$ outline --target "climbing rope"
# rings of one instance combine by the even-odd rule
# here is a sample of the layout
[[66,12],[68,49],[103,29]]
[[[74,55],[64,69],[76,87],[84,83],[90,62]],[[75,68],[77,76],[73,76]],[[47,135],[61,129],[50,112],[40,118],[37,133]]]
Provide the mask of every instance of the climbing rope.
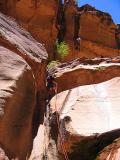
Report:
[[44,129],[44,149],[43,147],[44,152],[43,159],[46,160],[47,160],[48,156],[47,158],[48,150],[48,143],[47,145],[48,140],[46,140],[46,137],[49,138],[49,134],[47,130],[47,122],[48,124],[47,120],[47,116],[44,123],[45,128]]
[[56,116],[57,120],[58,130],[60,141],[61,148],[62,148],[65,160],[69,160],[66,149],[65,147],[63,138],[61,134],[60,129],[59,116],[57,113],[57,104],[56,106],[57,102],[57,87],[56,85],[55,96],[55,108]]

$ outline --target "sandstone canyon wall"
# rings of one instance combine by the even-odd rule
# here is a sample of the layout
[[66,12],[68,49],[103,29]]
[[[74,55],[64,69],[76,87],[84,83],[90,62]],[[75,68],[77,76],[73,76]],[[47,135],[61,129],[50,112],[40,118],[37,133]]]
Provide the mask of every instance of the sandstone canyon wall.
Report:
[[20,25],[27,29],[32,35],[32,36],[36,38],[39,42],[44,43],[45,47],[46,47],[49,54],[50,59],[54,59],[53,55],[54,51],[54,46],[57,35],[57,30],[55,26],[56,25],[56,21],[58,8],[58,1],[56,0],[48,0],[50,1],[44,0],[19,0],[21,1],[14,0],[10,0],[8,1],[1,1],[1,8],[0,10],[4,13],[16,18]]
[[[64,60],[66,61],[77,58],[83,58],[83,61],[77,61],[75,65],[71,62],[65,64],[61,64],[57,69],[53,68],[52,74],[56,75],[55,79],[58,84],[58,93],[64,91],[68,94],[62,93],[58,94],[58,108],[65,106],[59,111],[61,132],[65,140],[65,146],[70,159],[75,159],[88,160],[89,155],[93,158],[105,147],[113,142],[114,139],[119,138],[119,126],[110,128],[106,120],[105,127],[108,126],[107,130],[102,128],[101,117],[104,119],[105,116],[112,121],[111,115],[110,104],[117,106],[112,108],[113,113],[115,113],[114,120],[116,123],[119,118],[117,105],[118,107],[118,100],[115,105],[113,101],[117,100],[117,95],[119,99],[119,78],[112,79],[116,77],[119,77],[120,65],[120,59],[119,40],[120,42],[119,27],[113,21],[110,15],[97,10],[89,5],[86,5],[80,8],[77,6],[74,0],[65,1],[64,7],[61,3],[61,1],[53,0],[0,0],[0,11],[7,15],[14,17],[18,23],[14,20],[0,13],[0,63],[1,67],[0,80],[0,93],[1,97],[0,114],[1,115],[0,122],[0,152],[5,154],[10,158],[16,158],[23,160],[29,157],[32,147],[33,139],[38,140],[35,151],[37,150],[38,160],[43,158],[46,156],[46,152],[49,152],[48,160],[55,159],[55,160],[62,159],[63,152],[59,146],[59,138],[57,140],[58,128],[55,128],[55,122],[49,131],[51,120],[54,119],[55,105],[55,98],[51,104],[51,110],[54,111],[49,113],[51,117],[44,115],[46,102],[46,64],[47,54],[44,46],[36,41],[37,40],[45,45],[49,55],[49,61],[57,58],[55,51],[55,42],[57,38],[61,41],[65,40],[68,44],[70,48],[70,53]],[[90,90],[89,94],[93,96],[94,106],[92,106],[90,101],[88,107],[86,101],[89,100],[89,95],[85,91]],[[98,98],[102,101],[103,107],[107,106],[107,111],[104,112],[97,101],[98,96],[102,96]],[[106,95],[101,95],[103,89],[107,95],[111,94],[109,101],[105,101]],[[98,88],[99,93],[96,93],[95,83],[99,83]],[[97,114],[100,116],[96,116],[96,108],[93,107],[98,105]],[[83,87],[84,88],[83,92],[79,94],[79,90]],[[100,83],[111,79],[112,80],[105,83],[105,85]],[[37,134],[39,138],[35,137],[40,124],[40,129]],[[31,159],[37,159],[35,152],[35,157],[31,155]],[[101,57],[101,59],[89,59],[95,57]],[[82,87],[75,89],[72,88],[80,86],[81,84]],[[60,154],[58,156],[57,148],[58,146]],[[91,151],[91,154],[86,154],[86,151]],[[101,125],[98,129],[96,122]],[[28,32],[29,31],[35,39],[34,40]],[[72,97],[69,99],[72,90],[73,92]],[[72,101],[76,103],[71,107]],[[40,145],[43,150],[38,150]],[[89,131],[90,135],[87,135],[86,131]],[[85,126],[84,127],[84,122],[89,124]],[[79,105],[84,107],[83,111]],[[47,138],[47,149],[45,142]],[[104,59],[103,57],[113,57]],[[116,97],[112,96],[115,92]],[[87,113],[90,109],[91,114]],[[77,115],[80,111],[81,116]],[[111,132],[112,128],[116,131]],[[83,86],[92,84],[92,86]],[[69,116],[69,108],[71,113]],[[21,26],[27,30],[22,29]],[[92,126],[90,130],[89,125]],[[34,152],[34,145],[33,147],[33,154]],[[61,105],[62,100],[63,100],[63,104]],[[46,131],[50,133],[45,133]],[[111,149],[109,153],[111,154]]]
[[[25,159],[25,158],[29,152],[32,145],[32,121],[35,108],[35,84],[33,74],[31,69],[22,58],[17,55],[9,50],[6,49],[2,47],[0,47],[0,78],[0,93],[1,97],[0,108],[0,146],[5,150],[8,155],[10,159],[17,157],[20,159]],[[21,152],[23,147],[25,152]]]
[[[89,60],[89,59],[84,60],[80,61],[79,59],[77,60],[72,61],[68,63],[66,63],[59,65],[55,68],[48,71],[49,73],[55,76],[55,79],[58,85],[57,90],[58,93],[69,89],[72,89],[80,85],[81,86],[91,84],[95,84],[106,81],[115,77],[120,76],[119,72],[120,68],[120,59],[118,56],[118,59],[112,58],[114,59],[108,58],[104,58],[102,59],[98,58]],[[71,77],[73,78],[70,78]],[[63,82],[65,83],[62,83]]]
[[[106,13],[99,11],[92,7],[88,5],[86,5],[80,8],[75,6],[75,2],[71,1],[65,5],[65,11],[64,9],[65,16],[66,28],[65,39],[68,43],[70,45],[70,49],[71,51],[69,56],[68,54],[68,58],[66,57],[67,60],[72,58],[73,57],[86,57],[93,58],[94,56],[105,57],[109,55],[110,57],[114,56],[119,55],[119,46],[116,39],[116,34],[117,26],[113,21],[111,17],[108,13]],[[79,39],[79,40],[76,39],[80,38]]]
[[[69,0],[69,2],[65,1],[64,7],[62,4],[62,1],[52,0],[48,1],[44,0],[22,0],[18,1],[14,0],[4,1],[1,0],[0,10],[4,13],[16,18],[20,25],[27,29],[32,35],[34,37],[40,42],[44,43],[49,55],[49,60],[53,60],[57,57],[55,49],[55,42],[58,37],[61,40],[65,40],[68,44],[70,48],[70,54],[64,60],[70,60],[79,57],[87,57],[92,58],[95,56],[101,56],[105,57],[109,55],[110,57],[115,56],[120,54],[118,50],[119,46],[119,33],[116,25],[113,21],[110,15],[107,13],[102,12],[88,5],[79,8],[76,4],[74,0]],[[80,38],[80,41],[78,43],[77,38]]]
[[46,49],[43,46],[30,36],[30,34],[19,26],[13,19],[9,18],[1,13],[0,14],[0,73],[0,148],[2,148],[10,159],[14,159],[17,158],[23,160],[29,157],[32,147],[33,139],[36,134],[38,129],[38,125],[43,122],[45,104],[46,80],[45,82],[46,74],[46,65],[45,61],[47,57]]

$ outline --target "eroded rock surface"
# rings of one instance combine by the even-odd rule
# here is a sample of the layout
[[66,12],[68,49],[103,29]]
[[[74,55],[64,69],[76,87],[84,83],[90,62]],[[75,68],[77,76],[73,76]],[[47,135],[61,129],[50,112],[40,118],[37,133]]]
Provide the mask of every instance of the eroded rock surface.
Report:
[[58,7],[58,1],[54,0],[48,0],[50,1],[44,0],[20,0],[18,1],[14,0],[10,0],[8,1],[2,1],[1,7],[3,12],[17,19],[18,22],[31,33],[33,37],[34,37],[40,42],[44,43],[49,53],[50,59],[52,58],[53,60],[53,54],[50,53],[54,51],[54,46],[57,35],[58,32],[56,26],[55,28],[57,15]]
[[86,5],[79,8],[74,0],[65,1],[64,6],[62,6],[62,1],[50,0],[48,1],[44,0],[23,0],[15,1],[17,0],[1,1],[0,10],[4,13],[9,15],[15,18],[19,23],[21,25],[25,28],[40,42],[44,43],[47,50],[49,54],[49,60],[54,60],[57,56],[55,49],[55,42],[57,38],[61,40],[65,40],[68,44],[70,48],[70,54],[64,60],[69,60],[80,57],[88,57],[92,58],[96,56],[109,56],[111,57],[119,55],[119,51],[118,50],[120,45],[120,41],[119,30],[117,26],[113,21],[111,17],[108,13],[102,12],[89,5]]
[[32,146],[32,128],[33,130],[32,122],[34,114],[35,106],[35,83],[32,71],[30,67],[22,58],[9,50],[2,47],[0,47],[0,146],[5,150],[7,154],[10,159],[12,158],[25,159],[25,158],[29,153]]
[[[61,64],[50,70],[49,69],[49,73],[55,75],[55,78],[58,83],[58,95],[53,98],[51,102],[51,107],[53,114],[53,116],[56,111],[56,107],[60,117],[60,128],[62,137],[64,140],[65,147],[70,159],[86,160],[90,159],[91,160],[95,159],[95,158],[102,149],[110,144],[112,144],[113,140],[114,140],[120,136],[119,113],[119,85],[120,76],[119,72],[120,70],[119,57],[114,58],[110,58],[78,59],[71,62]],[[60,138],[58,133],[58,140],[57,145],[59,146],[60,152],[64,153],[60,145]],[[73,86],[80,86],[81,87],[75,88]],[[53,128],[53,132],[55,132],[55,128]],[[64,86],[62,85],[64,81]]]
[[106,58],[100,59],[102,58],[88,59],[79,59],[66,63],[65,63],[58,65],[54,68],[48,70],[48,73],[54,75],[55,77],[55,79],[58,84],[58,89],[57,87],[58,93],[64,91],[68,89],[71,89],[80,85],[84,85],[98,83],[108,80],[114,77],[116,77],[120,75],[119,71],[120,69],[120,64],[119,62],[120,58],[118,57],[112,59],[110,58]]
[[103,149],[99,154],[96,159],[97,160],[103,160],[104,159],[108,160],[113,159],[114,160],[118,160],[120,156],[120,139],[119,138],[117,139],[111,144]]
[[59,113],[60,117],[61,131],[62,137],[64,137],[64,143],[66,147],[66,149],[69,154],[70,159],[82,160],[86,160],[88,159],[93,160],[102,149],[112,143],[115,139],[120,137],[120,123],[119,125],[120,118],[119,114],[120,110],[119,106],[120,96],[119,92],[120,78],[118,77],[117,77],[102,83],[82,86],[69,90],[62,92],[57,95],[57,100],[56,102],[56,97],[53,98],[51,102],[51,106],[54,114],[55,110],[55,104],[57,101],[57,109]]
[[3,160],[9,160],[7,156],[5,154],[4,150],[0,148],[0,159]]
[[[10,158],[27,159],[30,153],[33,139],[36,135],[39,123],[42,123],[35,139],[31,159],[40,159],[45,158],[47,149],[49,153],[49,159],[58,159],[55,145],[51,145],[51,141],[53,143],[57,142],[57,130],[53,124],[52,130],[54,135],[47,135],[45,120],[43,125],[43,117],[45,110],[45,98],[46,94],[45,69],[46,65],[45,61],[47,57],[46,51],[44,47],[30,36],[28,32],[19,27],[17,23],[13,20],[0,13],[0,44],[6,48],[0,47],[1,52],[0,54],[5,53],[1,62],[1,85],[1,107],[0,111],[1,115],[0,124],[0,145],[5,151]],[[93,60],[87,59],[83,61],[75,61],[75,63],[63,64],[51,73],[56,75],[56,80],[58,84],[58,93],[67,90],[63,93],[57,94],[58,101],[57,101],[60,117],[60,126],[61,133],[64,139],[64,143],[70,159],[80,160],[93,160],[102,149],[113,142],[113,140],[119,137],[120,133],[119,124],[117,123],[119,120],[119,93],[120,57],[112,58],[108,58],[104,60],[96,59]],[[60,1],[52,0],[48,1],[44,0],[10,0],[0,1],[0,10],[4,13],[16,18],[20,25],[27,29],[38,41],[44,43],[49,53],[49,60],[53,59],[57,56],[54,53],[54,44],[59,35],[61,39],[66,41],[70,48],[70,54],[65,58],[67,60],[84,57],[90,58],[97,57],[112,57],[119,56],[120,53],[119,48],[120,42],[119,29],[114,23],[110,15],[99,11],[88,5],[78,8],[74,0],[65,1],[64,11]],[[53,99],[51,105],[54,113],[55,109],[55,100]],[[110,154],[105,156],[110,156],[113,152],[110,149]],[[82,85],[82,87],[73,89],[73,88]],[[62,19],[56,21],[57,17]],[[105,83],[95,84],[105,81]],[[55,142],[51,139],[55,137]],[[58,138],[58,147],[60,142]],[[14,105],[16,109],[12,109]],[[112,79],[112,78],[117,77],[119,78]],[[58,150],[62,153],[61,149]],[[25,105],[25,111],[23,109]],[[119,150],[118,148],[114,150]]]
[[44,105],[41,108],[41,113],[44,107],[45,108],[44,104],[45,98],[45,87],[46,83],[45,81],[46,73],[45,75],[46,65],[47,53],[43,45],[37,42],[30,34],[30,33],[25,30],[18,25],[18,24],[15,20],[8,17],[0,13],[0,35],[0,44],[6,48],[7,48],[13,51],[17,54],[19,55],[30,65],[35,78],[36,87],[37,93],[37,100],[38,108],[39,108],[41,102],[41,106]]
[[66,31],[64,35],[65,40],[67,41],[70,47],[70,54],[66,57],[66,61],[67,60],[79,57],[87,57],[92,58],[98,56],[104,56],[102,57],[108,56],[112,57],[113,56],[117,56],[119,53],[118,48],[119,50],[119,32],[117,28],[117,26],[113,21],[110,15],[107,13],[102,12],[89,5],[87,5],[80,7],[76,7],[76,6],[73,0],[70,0],[69,3],[66,3],[65,8],[65,13]]
[[81,27],[79,32],[81,37],[84,39],[99,43],[101,43],[107,46],[115,48],[117,47],[115,36],[115,31],[117,27],[114,23],[111,16],[107,13],[102,12],[95,9],[95,8],[88,5],[86,5],[78,9],[78,13],[81,14],[80,17],[80,25]]
[[42,59],[46,59],[47,58],[47,54],[45,49],[42,44],[38,43],[27,31],[21,28],[15,20],[6,16],[1,13],[0,14],[0,37],[1,37],[0,41],[4,46],[6,43],[6,48],[8,44],[9,49],[10,47],[15,50],[15,49],[21,52],[21,57],[23,54],[24,58],[23,56],[24,59],[26,55],[26,59],[30,58],[32,62],[33,61],[40,63]]
[[2,149],[3,149],[10,159],[15,158],[23,160],[29,157],[32,147],[33,140],[36,134],[38,129],[38,124],[43,123],[45,104],[45,92],[46,94],[45,83],[46,83],[45,78],[46,63],[45,62],[47,55],[45,48],[39,43],[34,39],[31,36],[28,32],[23,29],[16,23],[14,19],[9,18],[1,13],[0,14],[0,45],[0,78],[0,93],[1,97],[0,112],[1,116],[0,121],[0,145]]

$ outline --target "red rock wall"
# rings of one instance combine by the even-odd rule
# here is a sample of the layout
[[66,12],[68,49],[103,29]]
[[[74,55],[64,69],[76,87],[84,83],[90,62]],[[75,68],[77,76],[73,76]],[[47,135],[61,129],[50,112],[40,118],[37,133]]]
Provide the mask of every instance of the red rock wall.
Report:
[[104,56],[102,57],[112,57],[119,56],[120,54],[120,50],[105,46],[105,45],[100,44],[91,42],[92,41],[82,40],[81,43],[81,49],[79,55],[78,53],[78,57],[86,57],[91,58]]
[[57,1],[53,0],[48,0],[50,1],[44,0],[40,0],[35,4],[36,3],[32,0],[21,0],[16,3],[16,17],[20,24],[24,27],[31,33],[33,37],[40,42],[44,43],[46,48],[49,53],[49,58],[52,59],[53,59],[53,54],[51,54],[51,52],[53,53],[54,51],[54,46],[57,35],[57,29],[55,28],[57,13],[58,6]]
[[[81,52],[83,46],[81,46],[81,50],[76,50],[76,45],[75,40],[76,36],[75,34],[76,30],[75,21],[75,16],[76,14],[81,15],[79,21],[79,26],[77,33],[78,31],[78,37],[81,37],[81,42],[85,44],[82,40],[92,41],[90,42],[96,43],[96,46],[101,45],[111,48],[118,48],[118,39],[116,43],[116,36],[115,34],[116,26],[113,22],[110,16],[106,13],[101,12],[92,7],[88,5],[84,7],[80,8],[77,8],[74,0],[69,0],[69,2],[65,1],[64,11],[65,25],[66,31],[64,37],[64,39],[68,44],[70,48],[70,52],[69,56],[65,57],[65,60],[69,60],[73,59],[77,57],[91,57],[92,54],[94,57],[98,55],[103,56],[109,55],[107,50],[103,53],[95,53],[94,48],[89,49],[92,51],[89,56],[88,54],[89,50],[88,50],[86,45],[86,52],[84,48],[85,52]],[[61,14],[63,13],[57,13],[59,8],[60,2],[59,2],[55,0],[18,0],[20,1],[14,0],[9,0],[4,1],[0,0],[1,5],[0,10],[5,13],[10,15],[16,18],[18,22],[32,34],[32,36],[40,42],[44,43],[49,55],[49,60],[55,59],[55,42],[57,38],[58,32],[60,28],[60,24],[56,25],[56,18],[58,18],[57,14]],[[117,56],[116,55],[113,50],[113,56]],[[62,12],[62,10],[59,10],[59,12]],[[117,36],[119,40],[119,35],[117,35]]]
[[[78,67],[72,70],[67,69],[70,70],[66,72],[64,71],[59,72],[61,73],[56,74],[56,81],[58,84],[58,93],[66,90],[74,88],[81,85],[81,86],[83,85],[94,84],[109,80],[120,75],[119,70],[120,70],[119,66],[115,65],[117,66],[112,65],[109,67],[105,67],[105,69],[102,69],[102,66],[98,66],[98,69],[93,69],[89,68],[89,67],[85,69],[85,68],[80,66],[80,68]],[[71,77],[73,78],[70,78]]]
[[0,1],[1,4],[0,11],[13,17],[16,18],[20,25],[21,25],[29,31],[35,39],[42,43],[44,43],[47,50],[49,54],[49,58],[52,59],[53,59],[54,46],[58,32],[55,26],[56,24],[56,20],[58,8],[58,2],[55,0],[18,0],[20,1],[14,0],[5,0],[4,2],[1,0]]
[[[76,7],[74,3],[67,3],[65,7],[65,15],[66,27],[65,40],[68,44],[70,48],[70,54],[64,58],[66,59],[64,60],[70,60],[79,57],[85,57],[89,58],[99,56],[104,56],[102,57],[111,56],[109,57],[115,56],[119,54],[119,52],[117,49],[119,48],[118,45],[115,34],[117,26],[114,24],[109,14],[102,12],[96,10],[91,7],[90,8],[90,12],[89,10],[85,10],[86,7],[76,9]],[[78,36],[79,37],[81,38],[80,43],[76,44],[75,40]],[[76,27],[75,17],[77,14],[79,22],[77,22],[77,26]],[[81,49],[76,49],[76,47],[77,46]],[[76,35],[76,32],[78,32],[78,35]]]
[[94,42],[102,44],[106,46],[116,48],[117,46],[115,38],[115,28],[116,28],[115,24],[111,23],[110,24],[108,20],[104,19],[102,22],[101,17],[97,16],[95,13],[91,13],[87,12],[89,13],[85,12],[87,13],[82,14],[80,18],[80,29],[79,34],[82,39],[84,39]]
[[29,153],[32,146],[33,135],[33,128],[32,124],[35,107],[36,100],[35,98],[36,94],[35,83],[32,71],[31,69],[23,59],[19,56],[9,50],[2,47],[0,47],[0,74],[1,72],[0,79],[0,131],[0,145],[5,151],[9,158],[11,159],[16,157],[16,158],[24,160]]
[[[37,133],[38,127],[43,122],[45,105],[46,85],[46,64],[45,59],[47,58],[47,54],[45,48],[39,43],[32,38],[28,32],[19,27],[19,25],[9,18],[0,13],[0,45],[4,47],[0,47],[0,107],[0,146],[6,153],[10,159],[17,158],[22,160],[26,159],[29,155],[32,148],[32,144],[33,140]],[[3,35],[3,29],[6,34]]]

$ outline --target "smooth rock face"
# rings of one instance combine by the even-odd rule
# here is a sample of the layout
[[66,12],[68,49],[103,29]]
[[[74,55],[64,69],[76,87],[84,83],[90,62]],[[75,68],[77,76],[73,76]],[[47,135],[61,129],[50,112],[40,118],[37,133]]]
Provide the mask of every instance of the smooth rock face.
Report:
[[[99,84],[97,84],[82,86],[66,91],[63,92],[58,94],[57,105],[60,109],[60,113],[61,117],[62,118],[66,116],[70,116],[72,120],[70,124],[71,124],[71,126],[78,134],[86,136],[89,136],[95,133],[102,133],[106,132],[120,128],[120,124],[118,123],[120,119],[120,115],[119,114],[120,110],[119,106],[120,100],[119,85],[120,87],[120,78],[118,77]],[[67,96],[67,101],[66,99]]]
[[[98,84],[91,85],[81,86],[70,91],[64,91],[70,94],[69,95],[65,105],[64,106],[62,111],[61,112],[61,116],[70,116],[72,120],[71,125],[71,126],[75,131],[81,135],[88,136],[95,133],[102,133],[106,132],[120,128],[120,124],[118,123],[120,119],[120,115],[119,114],[120,110],[119,106],[120,100],[119,85],[120,87],[120,77]],[[58,101],[59,103],[59,98]]]
[[15,158],[21,159],[22,160],[26,159],[26,156],[28,156],[32,146],[32,124],[35,106],[35,82],[31,69],[25,61],[19,56],[9,50],[2,47],[0,47],[0,146],[3,148],[10,159]]
[[[45,48],[42,44],[38,42],[31,36],[29,32],[28,32],[22,28],[18,24],[15,20],[6,16],[1,13],[0,14],[0,44],[6,48],[14,52],[22,57],[30,66],[33,72],[35,79],[36,87],[37,91],[41,91],[43,94],[43,98],[45,101],[45,96],[43,92],[45,92],[45,79],[46,75],[45,72],[46,68],[46,64],[45,60],[46,60],[48,56]],[[41,102],[38,99],[39,103]]]
[[94,40],[94,42],[86,40],[81,40],[81,45],[80,43],[81,47],[81,52],[76,56],[79,57],[85,57],[89,58],[100,57],[115,57],[120,55],[120,49],[119,51],[117,46],[117,48],[113,48],[106,46],[102,44],[96,43]]
[[[78,160],[80,155],[81,155],[81,159],[79,160],[87,160],[87,156],[91,154],[92,158],[91,157],[88,159],[92,160],[93,157],[102,149],[106,146],[112,143],[113,140],[120,137],[120,124],[118,123],[120,120],[120,107],[119,109],[120,97],[119,89],[120,83],[120,77],[117,77],[102,83],[83,86],[78,87],[73,89],[62,92],[57,95],[57,108],[60,115],[61,123],[61,134],[63,135],[66,148],[67,152],[71,152],[73,155],[71,156],[77,159],[75,160]],[[51,105],[54,113],[55,110],[55,98],[53,98],[51,102]],[[79,143],[74,149],[73,146],[74,144],[79,142]]]

